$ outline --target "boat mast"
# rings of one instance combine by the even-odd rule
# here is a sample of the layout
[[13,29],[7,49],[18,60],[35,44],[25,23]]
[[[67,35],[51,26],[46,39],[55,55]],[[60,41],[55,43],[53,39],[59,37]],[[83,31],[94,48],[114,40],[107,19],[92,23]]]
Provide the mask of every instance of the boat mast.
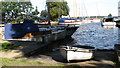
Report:
[[50,30],[51,28],[50,17],[50,9],[49,4],[49,0],[47,0],[47,8],[48,12],[47,10],[48,19],[48,23]]
[[100,14],[98,8],[98,4],[97,2],[96,6],[99,18],[100,20]]
[[80,16],[80,7],[79,9],[79,18]]
[[76,12],[76,18],[77,16],[77,5],[76,0],[75,0],[75,4]]
[[[75,17],[75,8],[73,7],[73,14],[74,12],[73,17]],[[73,0],[73,6],[76,6],[75,5],[75,1]]]

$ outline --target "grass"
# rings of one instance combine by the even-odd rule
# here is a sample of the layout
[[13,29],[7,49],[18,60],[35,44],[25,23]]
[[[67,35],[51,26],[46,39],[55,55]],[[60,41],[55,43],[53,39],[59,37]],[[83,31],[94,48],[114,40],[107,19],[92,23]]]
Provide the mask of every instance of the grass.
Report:
[[55,64],[51,64],[45,63],[35,62],[24,60],[18,60],[14,59],[2,58],[2,66],[46,66],[50,67],[48,66],[52,67],[52,66],[56,68],[56,67],[59,68],[81,68],[79,66],[75,65],[65,65]]
[[18,60],[14,59],[2,58],[2,66],[65,66],[63,65],[51,64],[42,63],[29,61],[25,60]]
[[7,43],[0,43],[0,51],[3,51],[1,52],[6,51],[7,51],[16,47],[16,46],[13,45],[15,44]]

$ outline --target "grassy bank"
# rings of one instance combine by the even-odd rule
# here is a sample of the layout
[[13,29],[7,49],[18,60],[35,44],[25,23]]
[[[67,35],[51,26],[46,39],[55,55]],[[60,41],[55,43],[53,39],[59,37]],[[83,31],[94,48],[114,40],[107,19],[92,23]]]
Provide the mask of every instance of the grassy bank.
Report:
[[13,60],[6,58],[2,58],[2,66],[46,66],[50,67],[48,66],[52,67],[53,65],[53,67],[62,68],[79,68],[79,66],[75,65],[67,65],[53,64],[49,64],[45,63],[35,62],[24,60],[19,60],[13,59]]
[[42,63],[29,61],[23,60],[19,60],[13,59],[13,60],[6,58],[2,58],[2,66],[65,66],[63,65],[51,64]]

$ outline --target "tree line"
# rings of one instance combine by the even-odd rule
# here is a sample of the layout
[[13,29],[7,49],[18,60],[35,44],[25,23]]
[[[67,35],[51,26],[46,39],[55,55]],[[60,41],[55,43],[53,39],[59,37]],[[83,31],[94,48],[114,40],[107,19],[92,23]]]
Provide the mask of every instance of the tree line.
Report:
[[19,22],[26,18],[28,18],[28,16],[22,15],[21,12],[29,13],[33,14],[37,14],[40,12],[36,11],[37,9],[36,10],[32,12],[32,11],[34,8],[32,6],[31,2],[1,2],[0,5],[1,3],[1,7],[2,21],[5,22],[10,22],[8,23],[13,22]]
[[[28,13],[32,15],[36,15],[40,14],[40,17],[46,17],[47,15],[47,9],[43,10],[40,12],[39,13],[38,8],[37,6],[33,12],[32,10],[34,9],[31,2],[0,2],[1,7],[0,8],[1,8],[0,12],[2,16],[2,22],[7,23],[20,22],[24,20],[25,18],[35,20],[37,19],[35,18],[20,14],[22,13],[20,12],[23,12]],[[56,20],[56,21],[63,15],[68,15],[67,10],[69,11],[69,8],[66,1],[65,4],[62,2],[50,2],[50,19],[52,20]],[[65,6],[66,4],[67,8],[66,10]],[[46,5],[47,7],[47,2]],[[38,6],[41,7],[43,6]]]

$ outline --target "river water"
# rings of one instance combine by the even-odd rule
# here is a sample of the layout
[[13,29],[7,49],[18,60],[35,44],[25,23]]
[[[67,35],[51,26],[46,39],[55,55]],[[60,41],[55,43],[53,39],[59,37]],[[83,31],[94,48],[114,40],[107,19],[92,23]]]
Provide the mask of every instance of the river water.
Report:
[[119,36],[120,29],[119,28],[114,26],[113,28],[113,26],[109,27],[111,26],[107,27],[103,27],[102,28],[101,23],[88,23],[84,24],[80,25],[80,26],[77,30],[73,35],[72,38],[76,39],[72,42],[70,43],[73,44],[78,44],[82,45],[93,46],[97,49],[114,49],[114,45],[119,43],[119,38],[120,34]]

